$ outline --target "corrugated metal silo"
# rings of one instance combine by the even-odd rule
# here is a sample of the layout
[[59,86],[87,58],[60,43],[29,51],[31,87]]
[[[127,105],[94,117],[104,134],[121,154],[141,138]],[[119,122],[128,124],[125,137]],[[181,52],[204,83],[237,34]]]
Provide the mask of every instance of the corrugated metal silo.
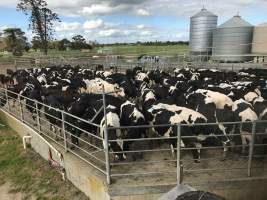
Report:
[[267,54],[267,23],[264,23],[259,25],[254,28],[253,36],[252,53],[255,54]]
[[252,58],[243,56],[241,55],[251,54],[251,46],[253,30],[253,26],[244,20],[239,16],[235,16],[223,24],[217,27],[217,29],[213,31],[213,42],[212,59],[214,60],[228,62],[240,62],[248,60]]
[[211,54],[212,40],[212,32],[215,28],[216,30],[218,17],[204,8],[201,11],[190,18],[190,52],[193,54],[198,54],[196,55],[203,54]]

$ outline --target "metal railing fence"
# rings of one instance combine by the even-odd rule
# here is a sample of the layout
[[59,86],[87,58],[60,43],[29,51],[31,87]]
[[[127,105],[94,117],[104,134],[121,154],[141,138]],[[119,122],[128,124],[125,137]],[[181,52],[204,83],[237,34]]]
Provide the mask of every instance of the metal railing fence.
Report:
[[[177,175],[175,180],[178,184],[183,181],[183,177],[193,173],[202,174],[214,172],[218,172],[225,173],[231,171],[235,174],[245,170],[247,176],[253,176],[252,169],[262,167],[262,165],[256,165],[254,159],[260,157],[264,158],[264,154],[255,152],[255,148],[264,148],[267,144],[260,141],[267,137],[267,133],[257,131],[257,127],[260,125],[267,128],[267,120],[263,120],[242,122],[221,122],[226,126],[243,126],[247,124],[251,125],[251,131],[242,135],[249,139],[244,146],[240,143],[228,145],[227,148],[244,148],[248,150],[247,154],[241,154],[232,152],[230,157],[221,156],[224,148],[221,144],[217,145],[197,146],[183,146],[183,141],[190,139],[196,139],[196,135],[187,136],[183,135],[184,128],[196,128],[202,126],[218,126],[219,123],[187,124],[166,124],[154,125],[132,126],[107,127],[107,119],[105,119],[104,132],[104,138],[101,137],[94,133],[89,132],[78,126],[74,121],[80,121],[99,129],[100,125],[78,117],[64,111],[33,100],[1,87],[0,94],[0,102],[2,109],[15,117],[55,143],[87,163],[94,168],[105,175],[109,185],[112,179],[123,177],[162,176],[163,178],[167,175]],[[133,129],[145,129],[149,136],[144,138],[121,138],[121,141],[131,145],[140,143],[144,143],[142,148],[134,148],[122,151],[112,151],[108,148],[110,143],[118,141],[108,139],[108,132],[115,129],[119,129],[123,132]],[[163,137],[153,136],[151,129],[165,128],[174,130],[173,135],[169,137]],[[195,160],[188,151],[196,150],[201,151],[200,164],[194,164]],[[118,161],[112,160],[113,155],[122,153],[128,156],[125,161]],[[239,133],[231,133],[226,136],[234,140],[242,138]],[[104,117],[106,117],[106,110],[105,91],[102,92]],[[226,135],[206,135],[206,138],[212,138],[218,140]],[[60,114],[55,116],[44,111],[48,109],[52,109]],[[51,124],[48,118],[55,119],[57,123],[53,124],[54,130],[50,128]],[[86,136],[78,137],[74,132],[80,130]],[[79,145],[71,143],[71,137],[75,138],[79,141]],[[134,154],[140,154],[143,158],[132,159]],[[35,121],[27,109],[31,109],[35,117]],[[171,148],[168,145],[171,140],[176,145]],[[172,158],[170,152],[176,152],[176,156]],[[233,156],[238,156],[238,162],[233,157]],[[222,165],[221,160],[226,159]],[[245,174],[241,172],[240,176],[244,176]]]
[[[225,70],[238,70],[243,68],[247,68],[251,67],[256,68],[262,68],[266,67],[267,61],[267,55],[256,55],[252,54],[244,55],[228,55],[214,56],[219,59],[211,59],[210,55],[201,55],[180,54],[171,56],[166,55],[160,56],[160,61],[158,62],[149,61],[141,62],[138,60],[138,56],[133,56],[125,55],[114,57],[105,56],[97,58],[89,57],[77,57],[73,58],[55,57],[26,58],[2,59],[0,57],[0,73],[5,74],[7,69],[11,69],[15,70],[29,68],[29,67],[33,68],[44,67],[51,65],[79,65],[83,67],[91,67],[95,65],[102,65],[108,69],[109,67],[116,66],[120,72],[124,72],[125,70],[130,69],[138,65],[140,65],[147,69],[162,69],[166,70],[176,68],[190,67],[195,68],[215,68]],[[228,58],[238,60],[238,58],[245,61],[235,62],[224,62],[223,60]]]
[[[50,106],[38,101],[30,99],[24,96],[1,87],[0,94],[0,99],[1,105],[3,110],[7,112],[29,126],[40,134],[48,138],[59,146],[63,147],[66,152],[70,152],[96,169],[105,175],[106,175],[105,167],[106,163],[103,157],[105,150],[102,146],[103,138],[100,137],[78,126],[75,122],[79,121],[96,128],[99,128],[99,125],[88,121],[73,115],[63,110],[56,108]],[[74,131],[71,130],[79,130],[85,135],[84,138],[76,136]],[[44,111],[49,109],[58,112],[56,116]],[[79,145],[72,143],[71,140],[72,137],[78,139]],[[50,119],[57,122],[52,124],[49,120]],[[34,120],[32,116],[36,117]],[[31,113],[27,110],[30,109]],[[52,125],[54,128],[51,128]],[[6,106],[2,105],[6,104]]]

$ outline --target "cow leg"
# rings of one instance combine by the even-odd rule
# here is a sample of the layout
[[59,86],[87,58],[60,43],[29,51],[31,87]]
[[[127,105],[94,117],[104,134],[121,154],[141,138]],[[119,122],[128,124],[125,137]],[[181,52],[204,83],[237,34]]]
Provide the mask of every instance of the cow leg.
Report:
[[247,143],[246,144],[246,139],[244,135],[241,135],[242,147],[241,155],[242,153],[244,156],[245,152],[245,148],[247,147],[245,147]]
[[197,147],[198,159],[200,163],[201,156],[201,152],[202,144],[200,143],[195,143],[196,149]]
[[71,149],[75,149],[75,145],[78,146],[79,146],[79,139],[78,138],[79,136],[75,134],[72,134],[71,137],[72,144]]
[[64,138],[64,136],[62,134],[62,128],[58,128],[59,130],[59,135]]
[[32,114],[32,118],[34,122],[34,126],[37,126],[36,120],[36,116],[35,115],[37,114],[33,113]]
[[54,126],[55,132],[54,131],[56,138],[57,141],[60,139],[57,134],[58,134],[58,130],[57,126]]
[[198,151],[199,150],[197,150],[195,145],[191,145],[193,146],[190,146],[190,148],[195,148],[191,150],[193,157],[195,163],[200,163],[199,156],[200,158]]
[[170,144],[171,154],[173,159],[175,159],[175,155],[174,146],[173,144]]

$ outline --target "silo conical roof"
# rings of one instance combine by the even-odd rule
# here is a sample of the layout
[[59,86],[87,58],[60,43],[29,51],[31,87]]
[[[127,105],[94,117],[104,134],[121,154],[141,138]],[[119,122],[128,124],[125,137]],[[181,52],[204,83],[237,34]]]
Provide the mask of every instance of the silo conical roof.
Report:
[[201,11],[191,17],[192,18],[206,17],[209,16],[213,17],[217,17],[218,16],[214,14],[207,10],[208,9],[203,8],[202,10],[201,8]]
[[242,19],[239,15],[237,15],[233,17],[224,23],[217,27],[220,28],[226,28],[241,27],[253,27],[253,25],[252,25],[246,21]]

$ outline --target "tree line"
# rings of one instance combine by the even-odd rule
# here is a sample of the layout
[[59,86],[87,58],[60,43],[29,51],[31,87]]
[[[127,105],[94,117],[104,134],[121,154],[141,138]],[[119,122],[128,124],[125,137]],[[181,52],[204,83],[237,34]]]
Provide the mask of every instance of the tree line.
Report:
[[57,40],[53,40],[54,30],[54,26],[56,22],[60,22],[58,15],[48,8],[45,0],[20,0],[17,6],[17,10],[22,12],[28,16],[29,23],[29,27],[32,31],[33,37],[30,44],[27,39],[24,32],[19,28],[10,28],[3,30],[3,33],[0,33],[2,40],[0,46],[4,50],[11,52],[16,56],[21,56],[25,50],[26,52],[31,48],[37,51],[39,48],[46,56],[48,52],[48,49],[52,49],[65,50],[69,48],[75,50],[88,49],[92,49],[92,44],[87,43],[85,38],[81,35],[75,35],[71,41],[67,39]]
[[135,45],[152,46],[163,46],[170,45],[168,46],[173,45],[189,45],[189,41],[159,41],[155,40],[157,41],[150,41],[142,42],[138,41],[135,43],[120,43],[104,44],[100,44],[103,46],[109,46],[126,45]]
[[6,28],[8,29],[4,29],[2,33],[0,33],[2,39],[0,42],[0,49],[10,52],[15,56],[22,56],[23,52],[27,52],[31,49],[35,50],[36,51],[40,50],[44,52],[44,54],[47,54],[47,50],[50,49],[55,49],[60,51],[64,51],[69,49],[73,50],[92,49],[95,45],[96,47],[97,43],[92,41],[89,43],[87,43],[85,38],[81,35],[77,35],[73,36],[71,40],[69,40],[66,38],[59,40],[51,40],[47,41],[45,46],[44,47],[44,43],[40,40],[38,36],[34,36],[31,41],[32,42],[29,42],[23,31],[19,28]]

